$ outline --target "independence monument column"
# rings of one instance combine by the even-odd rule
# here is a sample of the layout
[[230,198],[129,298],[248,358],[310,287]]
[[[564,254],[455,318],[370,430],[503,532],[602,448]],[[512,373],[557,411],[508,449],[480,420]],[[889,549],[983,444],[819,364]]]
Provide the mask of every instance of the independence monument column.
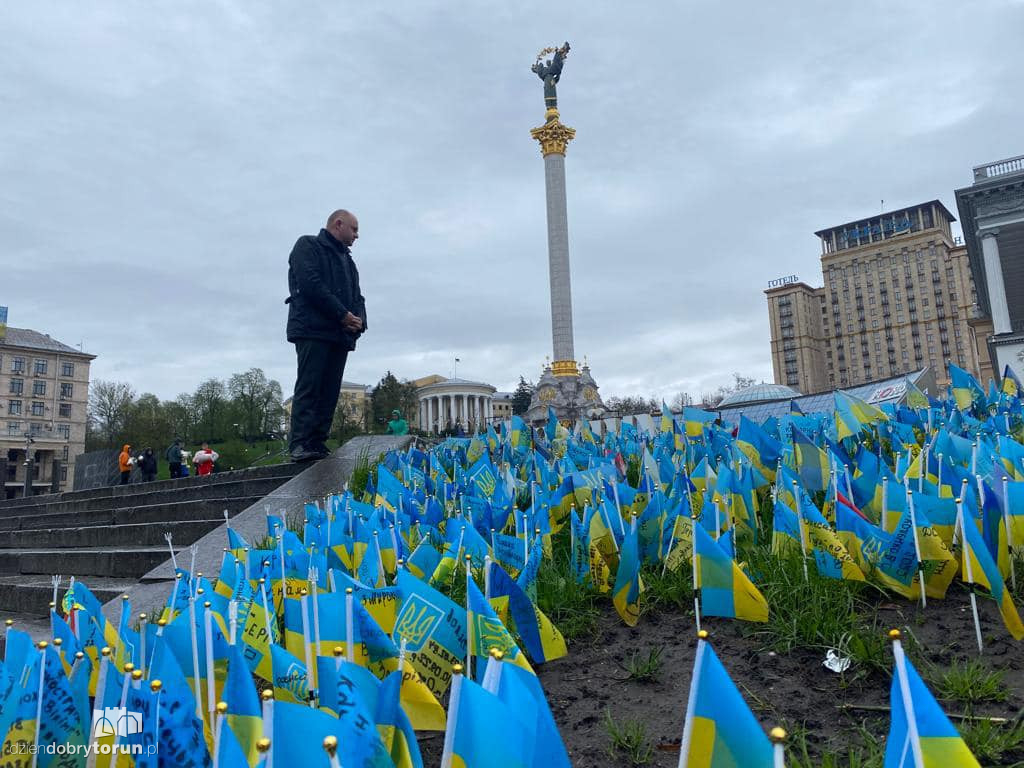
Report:
[[[546,194],[553,351],[554,359],[544,371],[527,414],[529,421],[537,421],[547,417],[547,406],[554,407],[559,417],[573,420],[601,413],[604,409],[586,365],[580,370],[575,359],[568,240],[565,170],[565,154],[568,143],[575,137],[575,130],[561,123],[558,116],[556,87],[570,47],[567,42],[560,48],[547,48],[540,52],[531,70],[544,82],[545,125],[531,130],[531,136],[539,142],[544,161]],[[553,58],[543,61],[547,54],[553,54]]]

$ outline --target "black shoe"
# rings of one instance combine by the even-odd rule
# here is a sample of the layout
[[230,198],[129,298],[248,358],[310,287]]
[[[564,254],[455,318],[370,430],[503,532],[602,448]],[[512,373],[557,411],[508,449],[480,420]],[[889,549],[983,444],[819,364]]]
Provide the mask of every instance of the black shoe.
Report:
[[317,461],[326,457],[328,453],[309,449],[303,447],[299,447],[291,452],[290,456],[292,461],[296,463],[301,463]]

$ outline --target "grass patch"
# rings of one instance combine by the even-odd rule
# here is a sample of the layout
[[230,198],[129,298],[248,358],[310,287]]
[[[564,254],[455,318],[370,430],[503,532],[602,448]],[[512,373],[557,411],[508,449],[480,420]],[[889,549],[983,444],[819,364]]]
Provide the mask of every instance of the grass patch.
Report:
[[662,666],[661,656],[663,648],[657,647],[648,650],[647,654],[643,654],[639,651],[634,651],[628,662],[623,667],[628,674],[628,679],[640,682],[654,682],[658,679]]
[[1005,671],[988,668],[980,659],[972,659],[964,663],[955,663],[945,669],[934,669],[931,679],[939,698],[956,700],[968,705],[972,705],[982,702],[1006,702],[1009,697],[1009,692],[1004,680]]
[[646,725],[641,720],[630,718],[623,719],[621,723],[616,723],[611,714],[610,710],[606,709],[604,724],[609,741],[608,755],[614,760],[619,760],[624,757],[633,765],[644,765],[650,762],[653,757],[654,749],[647,739]]
[[360,500],[367,487],[368,481],[372,478],[375,486],[376,482],[376,467],[383,459],[383,454],[379,455],[371,461],[368,453],[364,451],[357,457],[354,468],[348,483],[349,491],[353,494],[353,498]]
[[884,670],[892,665],[885,638],[886,629],[878,625],[875,607],[868,598],[875,595],[875,588],[867,583],[825,578],[817,574],[813,561],[808,563],[808,576],[805,581],[800,554],[785,556],[774,555],[765,543],[747,549],[746,553],[755,581],[770,607],[768,624],[755,627],[744,627],[748,634],[761,640],[765,648],[780,652],[788,652],[796,648],[816,648],[824,652],[831,648],[869,667]]
[[828,748],[821,755],[813,755],[807,731],[802,725],[793,728],[789,733],[786,748],[786,765],[792,768],[882,768],[884,763],[885,747],[879,737],[863,724],[853,730],[856,743],[847,742],[841,753]]
[[[1020,751],[1024,746],[1024,722],[1018,721],[1013,724],[995,724],[986,719],[979,719],[960,723],[960,731],[968,747],[981,764],[1006,765],[1004,757],[1020,758]],[[1013,762],[1012,765],[1023,765],[1024,761]]]
[[588,584],[578,584],[572,572],[567,547],[560,546],[555,542],[552,560],[544,560],[539,570],[536,583],[537,595],[536,604],[559,629],[567,642],[586,637],[592,637],[596,632],[601,612],[598,606],[599,596],[593,592]]
[[641,577],[645,587],[641,602],[641,613],[666,610],[692,611],[693,604],[692,571],[689,567],[681,567],[676,571],[666,570],[663,576],[660,565],[652,568],[644,568]]

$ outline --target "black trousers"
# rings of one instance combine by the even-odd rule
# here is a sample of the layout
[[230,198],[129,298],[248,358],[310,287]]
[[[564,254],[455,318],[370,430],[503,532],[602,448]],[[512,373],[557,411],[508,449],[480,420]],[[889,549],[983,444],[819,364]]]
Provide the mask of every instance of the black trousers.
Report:
[[178,478],[182,477],[182,465],[179,461],[179,463],[169,463],[170,475],[171,478]]
[[130,471],[124,471],[120,473],[120,485],[125,485],[129,484],[129,481],[131,473]]
[[295,344],[297,356],[297,374],[292,404],[290,450],[294,452],[301,447],[313,451],[327,450],[325,443],[329,433],[338,399],[348,351],[343,345],[317,340],[296,340]]

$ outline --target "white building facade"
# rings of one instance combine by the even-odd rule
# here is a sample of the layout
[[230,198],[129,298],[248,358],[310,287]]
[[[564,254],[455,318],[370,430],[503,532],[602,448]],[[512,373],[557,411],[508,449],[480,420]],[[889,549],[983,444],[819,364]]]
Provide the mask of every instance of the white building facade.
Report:
[[419,408],[417,424],[421,430],[429,433],[456,432],[460,429],[466,434],[473,434],[483,431],[494,416],[493,401],[496,391],[495,387],[487,383],[451,378],[433,382],[417,389]]

